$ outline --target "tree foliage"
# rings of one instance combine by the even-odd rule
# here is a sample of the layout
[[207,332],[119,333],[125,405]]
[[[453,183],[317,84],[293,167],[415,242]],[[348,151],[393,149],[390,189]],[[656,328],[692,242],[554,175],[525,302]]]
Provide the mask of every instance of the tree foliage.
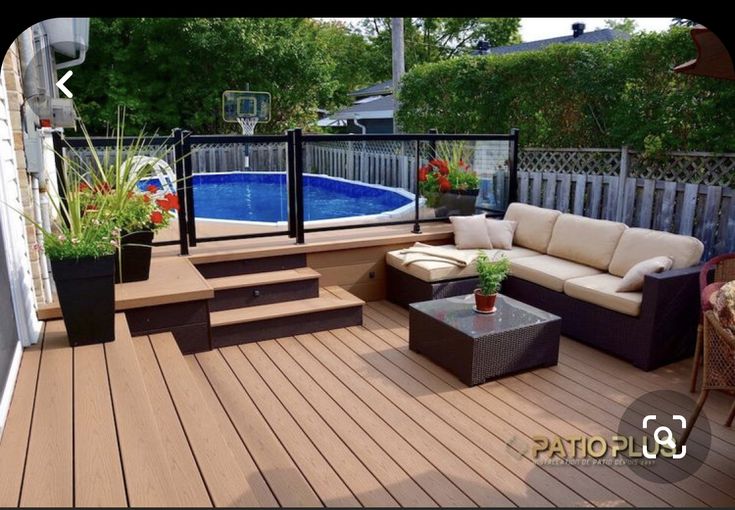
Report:
[[624,18],[620,19],[606,19],[605,23],[607,27],[616,30],[632,35],[638,31],[638,27],[636,21],[630,18]]
[[614,147],[627,144],[635,148],[656,151],[671,149],[725,151],[735,151],[735,86],[729,81],[674,73],[672,67],[697,56],[688,31],[682,28],[672,28],[669,32],[639,34],[626,41],[617,41],[606,44],[577,44],[555,45],[540,51],[478,57],[465,57],[417,66],[405,75],[400,96],[400,108],[397,117],[406,131],[423,132],[430,128],[438,128],[441,132],[472,133],[508,132],[512,127],[520,127],[522,145],[552,147]]

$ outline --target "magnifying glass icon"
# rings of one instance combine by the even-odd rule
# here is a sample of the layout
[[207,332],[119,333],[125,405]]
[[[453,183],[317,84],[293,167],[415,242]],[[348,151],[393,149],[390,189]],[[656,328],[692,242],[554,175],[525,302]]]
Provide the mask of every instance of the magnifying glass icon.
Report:
[[[655,430],[653,435],[654,439],[659,445],[667,447],[673,450],[676,450],[676,444],[673,439],[673,434],[670,428],[664,426],[660,426]],[[660,437],[660,433],[664,433],[661,435],[664,437]]]

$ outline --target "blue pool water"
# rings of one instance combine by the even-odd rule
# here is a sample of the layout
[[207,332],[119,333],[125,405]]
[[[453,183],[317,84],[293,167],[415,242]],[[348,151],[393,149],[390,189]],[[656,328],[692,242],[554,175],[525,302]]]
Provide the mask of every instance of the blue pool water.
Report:
[[[195,216],[201,218],[272,222],[287,220],[287,192],[286,175],[282,173],[242,173],[198,174],[193,176]],[[312,175],[304,175],[304,215],[306,221],[376,214],[394,210],[412,202],[410,197],[393,191],[347,181]],[[142,190],[150,181],[157,182],[157,178],[139,183]]]

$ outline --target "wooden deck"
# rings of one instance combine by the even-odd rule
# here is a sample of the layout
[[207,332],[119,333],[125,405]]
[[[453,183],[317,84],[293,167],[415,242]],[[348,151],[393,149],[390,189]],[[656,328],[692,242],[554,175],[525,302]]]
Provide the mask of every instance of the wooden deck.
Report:
[[735,432],[722,426],[731,401],[724,394],[711,396],[705,408],[713,427],[712,452],[695,475],[674,484],[648,482],[625,469],[606,466],[539,466],[515,447],[530,443],[531,435],[613,434],[626,405],[642,393],[661,388],[686,391],[690,360],[647,373],[568,339],[562,339],[559,365],[469,388],[426,359],[407,349],[407,312],[384,301],[366,304],[363,326],[225,348],[193,356],[182,356],[170,333],[131,339],[122,315],[117,317],[117,340],[109,344],[69,349],[60,321],[47,322],[43,343],[25,350],[7,424],[0,445],[0,506],[278,506],[731,506],[735,504]]

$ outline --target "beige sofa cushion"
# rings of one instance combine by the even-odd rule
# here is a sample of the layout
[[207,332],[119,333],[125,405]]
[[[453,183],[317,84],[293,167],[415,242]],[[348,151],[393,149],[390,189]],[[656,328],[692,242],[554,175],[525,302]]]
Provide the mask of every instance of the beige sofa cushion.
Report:
[[621,236],[627,228],[626,224],[610,221],[593,219],[571,214],[562,214],[555,222],[552,235],[547,250],[547,254],[577,262],[605,271],[607,270]]
[[518,222],[515,232],[513,244],[534,250],[545,254],[552,234],[554,224],[561,213],[555,210],[546,209],[526,204],[516,202],[510,204],[505,214],[504,219]]
[[[423,261],[414,263],[407,265],[403,265],[404,257],[400,252],[403,250],[397,250],[386,253],[386,263],[391,266],[424,281],[431,282],[457,278],[473,277],[477,275],[476,268],[474,262],[463,268],[445,262]],[[510,250],[483,250],[490,258],[503,256],[511,260],[524,257],[541,255],[537,252],[520,247],[514,247]],[[453,245],[444,245],[443,248],[456,251],[476,253],[479,250],[459,250]]]
[[623,277],[636,263],[658,256],[670,256],[673,260],[672,269],[678,269],[693,266],[699,262],[704,248],[702,243],[697,238],[647,229],[637,228],[630,228],[623,233],[610,263],[608,271],[615,276]]
[[642,302],[642,292],[615,292],[623,279],[607,273],[567,280],[564,285],[564,292],[571,297],[631,316],[639,316]]
[[558,258],[548,255],[541,255],[533,257],[525,257],[518,259],[511,259],[511,274],[516,277],[526,280],[559,292],[563,292],[564,282],[569,279],[598,274],[602,272],[594,268],[563,259]]
[[493,249],[486,223],[486,218],[484,214],[479,214],[470,216],[452,216],[449,218],[453,226],[454,240],[455,245],[460,249]]

